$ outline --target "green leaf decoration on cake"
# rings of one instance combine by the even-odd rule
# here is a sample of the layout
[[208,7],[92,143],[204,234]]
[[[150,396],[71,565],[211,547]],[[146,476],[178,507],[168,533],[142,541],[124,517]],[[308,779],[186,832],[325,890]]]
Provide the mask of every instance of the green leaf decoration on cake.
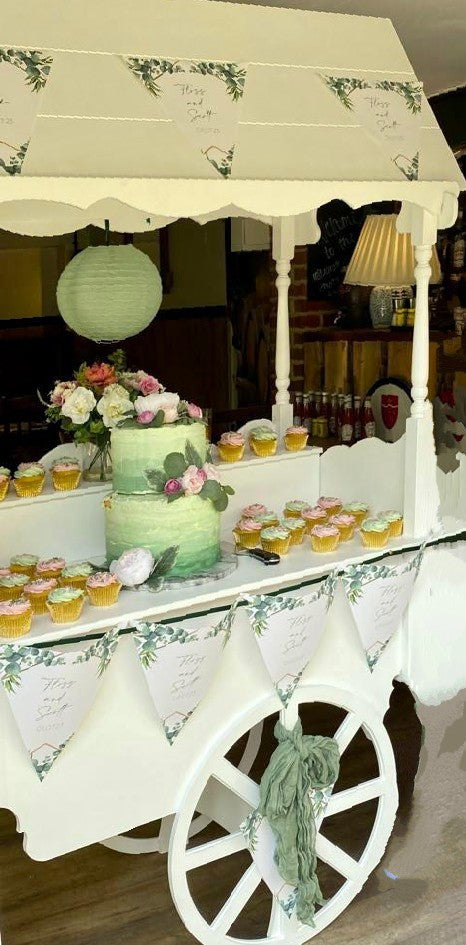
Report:
[[157,560],[151,575],[151,579],[158,578],[168,573],[174,565],[178,555],[179,547],[177,546],[171,546],[165,550]]
[[165,484],[167,480],[167,475],[163,471],[156,469],[148,469],[144,471],[144,476],[148,484],[153,491],[157,493],[163,493]]
[[191,442],[188,440],[185,450],[185,457],[188,465],[193,465],[200,469],[203,465],[203,461],[201,457]]
[[168,478],[171,479],[177,479],[183,476],[187,468],[188,464],[186,458],[182,453],[175,452],[167,455],[164,464],[164,469]]
[[164,410],[160,410],[155,414],[154,418],[151,423],[151,426],[157,428],[161,427],[164,423],[165,417]]

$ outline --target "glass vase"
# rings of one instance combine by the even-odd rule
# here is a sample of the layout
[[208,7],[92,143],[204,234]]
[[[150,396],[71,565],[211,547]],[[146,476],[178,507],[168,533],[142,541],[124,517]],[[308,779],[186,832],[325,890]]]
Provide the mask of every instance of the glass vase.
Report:
[[112,478],[112,466],[110,448],[110,444],[108,442],[102,446],[97,446],[94,444],[89,444],[89,452],[90,460],[83,473],[84,480],[89,481],[110,481]]

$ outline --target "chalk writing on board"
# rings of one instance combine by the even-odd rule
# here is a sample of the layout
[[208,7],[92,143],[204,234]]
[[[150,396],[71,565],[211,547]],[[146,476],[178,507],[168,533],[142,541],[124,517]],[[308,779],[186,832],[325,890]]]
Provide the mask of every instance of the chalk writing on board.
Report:
[[354,210],[342,201],[335,200],[320,208],[317,214],[317,221],[322,234],[318,243],[308,247],[308,299],[337,299],[345,268],[348,264],[355,246],[367,211],[367,206]]

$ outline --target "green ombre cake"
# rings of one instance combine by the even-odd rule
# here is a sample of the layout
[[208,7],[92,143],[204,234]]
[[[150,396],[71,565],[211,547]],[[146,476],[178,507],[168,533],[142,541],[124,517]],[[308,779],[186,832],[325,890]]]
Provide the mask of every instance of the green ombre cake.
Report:
[[148,484],[143,471],[149,468],[163,467],[166,456],[174,452],[184,453],[188,442],[192,445],[198,454],[202,463],[206,462],[208,446],[205,423],[195,422],[188,425],[180,424],[166,424],[158,428],[141,426],[136,424],[113,430],[111,436],[111,451],[114,489],[119,493],[131,494],[148,492]]

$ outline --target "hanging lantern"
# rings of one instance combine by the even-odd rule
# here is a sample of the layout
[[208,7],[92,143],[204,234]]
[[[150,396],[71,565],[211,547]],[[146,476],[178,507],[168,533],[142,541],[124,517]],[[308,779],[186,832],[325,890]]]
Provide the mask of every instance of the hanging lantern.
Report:
[[57,286],[57,301],[59,310],[64,320],[77,334],[94,341],[107,342],[119,341],[137,334],[149,325],[159,309],[162,301],[162,283],[158,270],[147,255],[130,244],[89,247],[76,255],[63,271]]

